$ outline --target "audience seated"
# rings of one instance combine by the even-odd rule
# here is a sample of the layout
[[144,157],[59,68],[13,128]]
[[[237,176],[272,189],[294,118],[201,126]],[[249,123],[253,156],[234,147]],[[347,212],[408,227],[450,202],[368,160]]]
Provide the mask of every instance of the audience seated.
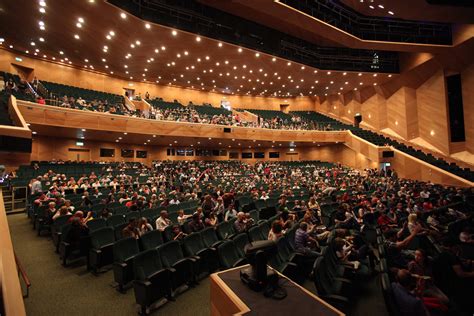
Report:
[[[349,277],[355,289],[363,288],[366,280],[381,270],[393,277],[392,294],[395,300],[404,304],[403,315],[423,312],[440,313],[447,309],[472,312],[471,292],[473,275],[469,250],[471,235],[473,205],[467,202],[473,195],[472,189],[461,190],[389,176],[370,169],[361,171],[321,162],[260,162],[254,165],[233,161],[155,161],[151,167],[138,164],[100,164],[81,167],[79,173],[67,164],[59,162],[19,169],[20,175],[27,172],[34,180],[31,185],[31,221],[41,214],[49,214],[52,222],[63,216],[72,216],[68,221],[72,232],[65,232],[65,238],[78,249],[85,247],[84,238],[89,234],[88,223],[95,232],[99,224],[111,228],[117,241],[127,236],[145,241],[147,249],[155,249],[172,241],[187,242],[196,252],[206,248],[206,262],[219,261],[230,267],[242,261],[244,247],[249,240],[271,239],[278,243],[278,257],[270,261],[274,267],[293,276],[296,270],[303,276],[314,278],[318,290],[323,288],[319,282],[328,281],[336,286],[341,278]],[[325,290],[336,295],[348,295],[352,301],[358,298],[335,287]],[[87,181],[101,184],[96,187],[79,187]],[[104,239],[98,249],[108,247],[109,239]],[[97,188],[102,195],[93,194]],[[309,273],[313,265],[318,268]]]

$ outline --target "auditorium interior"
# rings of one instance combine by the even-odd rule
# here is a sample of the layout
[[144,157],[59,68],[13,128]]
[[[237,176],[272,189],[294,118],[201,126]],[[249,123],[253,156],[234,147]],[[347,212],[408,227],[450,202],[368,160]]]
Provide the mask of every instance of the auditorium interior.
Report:
[[474,314],[474,40],[474,2],[470,0],[4,0],[0,5],[0,314],[9,316],[36,315],[285,315],[470,316]]

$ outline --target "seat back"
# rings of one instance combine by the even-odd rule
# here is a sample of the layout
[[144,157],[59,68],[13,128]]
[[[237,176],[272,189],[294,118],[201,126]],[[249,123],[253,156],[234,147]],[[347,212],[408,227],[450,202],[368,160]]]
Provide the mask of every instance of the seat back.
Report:
[[142,235],[141,238],[141,242],[144,250],[146,250],[155,249],[163,244],[163,239],[161,231],[157,230],[153,230]]
[[224,222],[219,223],[216,228],[216,232],[219,238],[223,240],[223,239],[227,239],[229,235],[231,235],[234,233],[233,226],[230,222],[226,221],[222,221]]
[[114,261],[115,262],[123,262],[130,258],[139,253],[138,241],[134,238],[132,237],[128,237],[115,242],[113,247]]
[[240,256],[236,247],[233,241],[229,240],[227,240],[221,244],[217,247],[217,251],[219,259],[220,264],[223,269],[228,269],[233,267],[236,262],[240,259]]
[[197,233],[192,233],[184,238],[182,242],[182,245],[186,255],[191,256],[195,255],[197,252],[205,248],[206,248],[202,241],[201,234]]
[[248,234],[250,241],[257,241],[266,239],[263,235],[261,231],[259,226],[253,226],[255,227],[251,227],[248,231]]
[[60,231],[61,227],[67,223],[69,219],[72,215],[63,215],[58,217],[54,220],[53,225],[54,226],[56,231]]
[[125,219],[123,215],[113,215],[107,219],[107,225],[113,227],[117,226],[121,224],[125,223]]
[[249,242],[248,235],[245,233],[241,233],[237,235],[232,239],[239,252],[240,257],[244,257],[245,255],[244,248]]
[[88,226],[90,232],[94,231],[96,230],[107,226],[106,220],[103,218],[96,218],[98,219],[94,219],[87,222],[87,226]]
[[268,235],[268,234],[270,230],[270,225],[268,221],[264,221],[258,225],[261,231],[263,237],[264,236],[266,240]]
[[203,242],[206,247],[210,247],[219,240],[217,237],[217,235],[215,229],[212,227],[208,227],[201,231],[200,233],[202,237]]
[[151,249],[140,253],[136,256],[135,256],[133,261],[135,280],[147,280],[149,276],[153,275],[156,272],[164,268],[163,267],[158,251],[155,249]]
[[91,243],[92,248],[97,249],[99,249],[106,245],[115,243],[114,229],[110,227],[104,227],[90,233]]
[[178,241],[171,241],[159,247],[158,249],[162,262],[165,267],[171,267],[178,261],[184,258],[184,254],[183,253],[180,245]]

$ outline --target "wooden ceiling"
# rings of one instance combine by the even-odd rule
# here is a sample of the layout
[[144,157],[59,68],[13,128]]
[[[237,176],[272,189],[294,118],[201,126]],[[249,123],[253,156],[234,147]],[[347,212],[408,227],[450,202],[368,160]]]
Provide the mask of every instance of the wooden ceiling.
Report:
[[346,92],[385,83],[398,75],[333,71],[324,71],[252,50],[143,21],[101,0],[8,0],[1,4],[0,16],[3,26],[1,36],[4,40],[2,47],[30,56],[99,72],[133,81],[145,81],[163,85],[173,85],[188,88],[230,94],[290,97],[295,96],[321,96]]

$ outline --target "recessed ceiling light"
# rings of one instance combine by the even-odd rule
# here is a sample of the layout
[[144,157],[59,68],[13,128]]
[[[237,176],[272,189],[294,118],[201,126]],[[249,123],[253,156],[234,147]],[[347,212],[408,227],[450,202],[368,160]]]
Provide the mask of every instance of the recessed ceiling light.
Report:
[[202,41],[201,40],[201,39],[198,35],[196,38],[197,43],[198,42]]
[[173,36],[177,36],[177,31],[176,30],[172,30],[172,32],[171,32]]
[[146,29],[150,29],[151,27],[152,26],[148,23],[146,23],[145,26]]
[[31,42],[30,44],[31,46],[35,46],[35,42]]
[[384,6],[379,4],[378,6],[379,8],[384,9]]
[[80,38],[78,34],[75,34],[74,37],[76,39],[80,39]]
[[274,56],[272,59],[272,62],[275,62],[276,60],[276,58]]
[[375,9],[375,7],[371,5],[369,5],[370,10],[371,9]]
[[45,13],[46,11],[44,7],[40,7],[39,10],[40,13]]
[[164,51],[166,50],[166,47],[165,46],[161,46],[161,50]]
[[120,15],[120,16],[122,19],[126,19],[127,17],[127,16],[123,11]]
[[223,45],[220,41],[218,44],[218,47],[222,47]]
[[393,11],[389,11],[388,12],[390,15],[394,15],[394,12]]
[[238,48],[238,52],[241,53],[242,52],[242,48]]
[[80,23],[76,23],[76,27],[81,28],[82,26],[82,24]]
[[260,55],[261,54],[257,53],[254,55],[258,58]]
[[78,20],[79,23],[84,23],[84,19],[81,17],[79,17]]
[[46,6],[46,2],[42,0],[43,1],[39,1],[39,5],[42,7],[45,7]]
[[39,40],[40,42],[44,42],[45,41],[43,37],[40,37]]

